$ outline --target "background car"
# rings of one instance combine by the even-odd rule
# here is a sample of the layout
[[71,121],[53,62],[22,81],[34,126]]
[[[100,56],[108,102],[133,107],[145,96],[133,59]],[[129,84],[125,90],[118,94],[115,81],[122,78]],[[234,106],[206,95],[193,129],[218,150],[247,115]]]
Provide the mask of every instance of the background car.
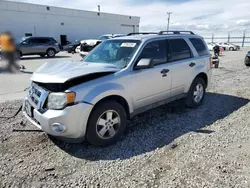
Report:
[[238,45],[237,45],[230,43],[230,45],[232,45],[236,47],[235,51],[236,49],[236,51],[239,50],[240,50],[240,46]]
[[30,37],[26,38],[22,38],[20,42],[18,43],[17,44],[17,51],[19,54],[21,58],[21,56],[30,55],[40,55],[41,57],[45,57],[46,55],[49,57],[54,57],[60,50],[58,42],[53,38],[49,37]]
[[122,36],[126,36],[126,34],[106,34],[101,36],[97,39],[93,39],[83,40],[81,42],[80,53],[81,57],[85,57],[92,49],[98,45],[103,41],[113,38],[122,37]]
[[209,51],[213,51],[214,44],[209,42],[207,42],[207,46],[209,50]]
[[240,47],[238,45],[238,47],[235,45],[230,43],[224,42],[220,42],[222,43],[218,43],[223,47],[224,50],[234,51],[239,50]]
[[80,45],[76,47],[75,52],[76,53],[80,53]]
[[63,50],[68,52],[69,53],[75,53],[75,51],[78,45],[79,46],[81,44],[80,41],[76,40],[71,42],[70,43],[69,41],[67,45],[63,46]]
[[246,56],[245,59],[245,65],[248,67],[250,67],[250,51],[249,51]]

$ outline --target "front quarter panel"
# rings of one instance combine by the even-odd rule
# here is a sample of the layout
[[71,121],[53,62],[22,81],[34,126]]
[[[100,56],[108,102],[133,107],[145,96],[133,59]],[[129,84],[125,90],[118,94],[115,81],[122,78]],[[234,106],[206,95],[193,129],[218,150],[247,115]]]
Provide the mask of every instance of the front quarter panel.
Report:
[[93,84],[88,87],[89,86],[84,86],[84,84],[81,84],[71,89],[70,90],[74,91],[76,94],[76,101],[81,102],[89,103],[95,105],[101,100],[107,97],[112,96],[119,96],[123,98],[127,101],[129,108],[130,113],[134,112],[133,111],[133,108],[132,101],[130,96],[126,91],[123,85],[121,84],[109,82],[106,83],[98,84],[97,85]]

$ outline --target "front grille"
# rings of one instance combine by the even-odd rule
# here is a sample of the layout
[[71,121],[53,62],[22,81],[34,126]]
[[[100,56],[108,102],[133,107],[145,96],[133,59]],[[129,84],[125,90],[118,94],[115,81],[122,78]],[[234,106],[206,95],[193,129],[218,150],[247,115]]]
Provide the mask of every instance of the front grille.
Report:
[[49,92],[44,89],[40,87],[36,84],[32,83],[32,84],[28,92],[28,99],[32,106],[37,109],[42,109],[45,101],[47,97]]

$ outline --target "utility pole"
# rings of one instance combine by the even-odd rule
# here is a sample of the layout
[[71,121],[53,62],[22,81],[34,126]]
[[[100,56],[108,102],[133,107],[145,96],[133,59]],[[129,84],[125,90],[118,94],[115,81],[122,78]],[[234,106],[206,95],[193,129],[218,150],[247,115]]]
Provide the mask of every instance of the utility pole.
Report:
[[229,30],[228,35],[228,44],[230,42],[230,38],[231,32]]
[[214,41],[214,33],[212,33],[212,44]]
[[246,30],[244,30],[243,35],[242,47],[244,47],[245,39]]
[[34,26],[34,36],[36,36],[36,26]]
[[100,5],[98,5],[98,15],[100,15]]
[[167,31],[169,31],[170,18],[170,15],[173,13],[171,12],[167,12],[168,16],[168,20]]

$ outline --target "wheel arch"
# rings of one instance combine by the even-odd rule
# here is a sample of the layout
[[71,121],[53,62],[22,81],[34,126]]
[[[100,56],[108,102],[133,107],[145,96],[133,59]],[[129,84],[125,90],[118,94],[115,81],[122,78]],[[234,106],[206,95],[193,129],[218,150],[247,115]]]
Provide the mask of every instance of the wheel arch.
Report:
[[99,106],[97,105],[105,101],[115,101],[123,106],[126,112],[127,117],[130,118],[130,109],[131,111],[129,104],[126,99],[122,96],[120,95],[116,95],[117,94],[113,95],[110,95],[103,98],[97,101],[94,105],[94,107],[91,112],[93,111],[96,106]]
[[[206,73],[202,72],[198,74],[193,80],[193,81],[197,78],[202,78],[205,82],[207,88],[208,85],[208,77]],[[193,83],[193,82],[192,81],[192,83]]]
[[52,50],[56,52],[55,48],[51,47],[49,47],[46,51],[47,54],[49,50]]

